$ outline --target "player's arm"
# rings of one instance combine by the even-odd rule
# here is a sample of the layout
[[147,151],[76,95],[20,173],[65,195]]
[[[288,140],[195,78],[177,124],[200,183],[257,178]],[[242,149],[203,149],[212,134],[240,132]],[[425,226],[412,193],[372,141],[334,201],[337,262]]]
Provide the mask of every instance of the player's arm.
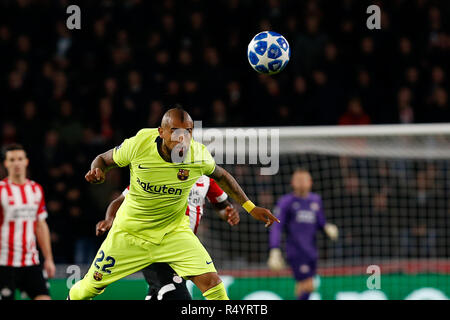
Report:
[[126,139],[122,143],[122,144],[99,155],[95,158],[91,164],[91,168],[85,176],[86,180],[91,183],[95,184],[99,184],[104,182],[106,173],[113,168],[120,167],[124,167],[129,165],[132,161],[136,155],[137,150],[136,147],[136,140],[140,132],[144,132],[141,130],[136,136]]
[[319,225],[319,229],[322,229],[323,231],[332,241],[336,241],[338,239],[339,233],[338,228],[335,224],[327,222],[326,219],[323,208],[322,200],[320,200],[319,203],[320,208],[318,212],[317,213],[317,218],[318,216],[317,222]]
[[99,155],[92,161],[90,170],[88,172],[85,176],[85,179],[89,182],[95,184],[100,184],[104,182],[106,173],[113,168],[118,167],[113,158],[113,150],[115,149],[111,149],[106,152]]
[[274,225],[274,227],[270,229],[269,236],[269,257],[267,262],[270,269],[276,271],[283,269],[285,267],[285,263],[280,246],[281,246],[281,238],[286,224],[288,220],[289,210],[289,203],[284,200],[285,199],[280,199],[276,206],[274,210],[275,215],[280,218],[281,222],[282,223]]
[[232,226],[237,225],[240,220],[239,212],[234,208],[232,204],[229,200],[227,193],[223,191],[213,178],[209,178],[210,183],[206,197],[212,205],[215,210],[218,214],[223,220],[228,222]]
[[117,212],[119,208],[123,202],[125,198],[125,197],[122,193],[121,195],[112,201],[108,206],[106,212],[105,219],[98,222],[96,226],[96,236],[101,236],[111,228]]
[[44,270],[46,271],[49,278],[53,278],[56,270],[54,262],[51,248],[50,233],[48,225],[44,219],[38,219],[36,226],[36,238],[41,251],[44,258]]
[[228,222],[231,226],[235,226],[236,225],[240,222],[240,218],[239,213],[233,206],[231,202],[227,199],[227,200],[221,202],[213,203],[212,204],[213,207],[218,214],[223,220]]
[[238,183],[231,174],[230,174],[224,169],[217,165],[216,165],[214,170],[209,176],[215,180],[223,190],[237,202],[248,212],[257,220],[265,222],[267,227],[271,226],[275,222],[280,222],[270,211],[264,208],[256,206],[250,201]]

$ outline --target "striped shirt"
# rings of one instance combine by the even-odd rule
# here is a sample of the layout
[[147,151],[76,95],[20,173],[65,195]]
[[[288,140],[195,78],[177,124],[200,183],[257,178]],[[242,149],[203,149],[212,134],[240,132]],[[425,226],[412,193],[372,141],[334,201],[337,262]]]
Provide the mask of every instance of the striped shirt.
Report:
[[47,219],[47,214],[42,186],[35,182],[27,179],[23,185],[15,184],[7,178],[0,181],[0,266],[6,266],[19,267],[39,265],[39,255],[36,244],[36,227],[38,220]]

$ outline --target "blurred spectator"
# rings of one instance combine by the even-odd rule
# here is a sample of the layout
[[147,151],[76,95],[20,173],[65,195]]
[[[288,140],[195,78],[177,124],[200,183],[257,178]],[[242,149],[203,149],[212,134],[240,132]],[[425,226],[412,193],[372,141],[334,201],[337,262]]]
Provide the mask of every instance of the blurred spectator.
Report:
[[67,100],[61,101],[59,113],[55,118],[52,127],[58,132],[61,143],[68,147],[72,148],[76,148],[79,144],[82,136],[83,126],[73,109],[72,103]]
[[367,36],[361,39],[360,48],[359,65],[365,69],[373,76],[377,75],[378,69],[377,58],[377,54],[375,51],[375,45],[374,41],[372,37]]
[[[43,119],[40,115],[37,107],[35,102],[29,99],[23,106],[23,108],[21,120],[18,124],[21,129],[19,133],[18,141],[21,141],[22,144],[26,149],[31,159],[36,156],[41,152],[41,147],[43,143],[43,139],[46,128],[42,125]],[[31,166],[34,165],[32,160]]]
[[336,124],[338,116],[339,108],[338,93],[339,89],[329,84],[327,74],[319,69],[312,72],[312,85],[311,94],[308,101],[309,107],[313,115],[311,125],[327,125]]
[[355,92],[360,98],[361,103],[365,108],[369,117],[372,119],[376,119],[377,122],[379,119],[383,119],[383,115],[380,111],[378,103],[379,99],[379,90],[375,87],[373,79],[370,75],[368,71],[364,69],[357,70]]
[[229,107],[229,114],[233,116],[229,120],[231,126],[235,126],[244,123],[242,108],[244,108],[243,101],[245,101],[245,97],[241,85],[239,81],[234,80],[229,82],[227,86],[227,104]]
[[68,50],[69,50],[72,45],[71,33],[69,31],[66,26],[64,22],[60,21],[59,20],[56,24],[56,30],[58,35],[58,39],[56,41],[56,55],[59,59],[63,59],[67,57]]
[[1,143],[3,146],[6,145],[13,143],[17,141],[17,130],[13,123],[9,122],[5,122],[3,125],[2,130],[2,143]]
[[412,94],[410,89],[404,87],[399,90],[398,95],[398,106],[397,104],[398,112],[398,122],[401,123],[406,124],[415,122],[414,121],[414,110],[411,103],[412,99]]
[[404,83],[403,81],[404,86],[411,90],[411,91],[415,98],[416,104],[420,105],[424,103],[424,98],[425,94],[422,81],[421,80],[421,73],[418,68],[419,67],[413,66],[411,66],[406,69],[404,73]]
[[292,49],[292,56],[293,64],[297,73],[309,73],[318,66],[318,60],[322,53],[327,41],[327,36],[320,30],[321,20],[319,16],[315,15],[307,15],[304,20],[305,22],[305,31],[298,34],[297,38],[295,40],[295,45]]
[[159,101],[152,101],[150,104],[147,123],[144,126],[146,127],[155,128],[159,126],[161,120],[164,113],[164,108],[161,102]]
[[303,76],[298,76],[294,78],[291,91],[292,92],[289,97],[288,102],[295,118],[291,121],[296,124],[303,125],[311,124],[314,112],[313,107],[309,102],[308,87],[306,80]]
[[367,125],[371,123],[369,116],[365,112],[362,106],[359,98],[352,98],[349,102],[346,112],[339,118],[339,125]]
[[410,39],[406,37],[401,37],[398,42],[398,46],[399,50],[398,55],[396,61],[396,67],[399,73],[399,74],[408,67],[415,65],[418,61],[418,58],[416,54],[418,48],[414,48],[413,49],[412,44]]
[[427,108],[427,114],[425,120],[427,122],[450,122],[450,109],[448,99],[448,94],[446,90],[442,87],[438,87],[434,89],[434,90],[429,104]]
[[227,112],[225,103],[221,100],[218,99],[213,101],[213,110],[211,124],[213,126],[224,126],[227,122]]
[[99,108],[98,106],[99,115],[99,121],[98,123],[101,137],[106,141],[112,139],[114,132],[114,126],[113,107],[110,99],[106,98],[102,98],[99,102]]
[[143,105],[145,100],[144,88],[143,87],[141,74],[135,70],[133,70],[128,73],[127,82],[127,86],[123,95],[123,101],[117,101],[116,109],[117,108],[121,110],[118,113],[120,117],[121,121],[121,125],[123,132],[122,134],[125,136],[130,136],[135,133],[137,124],[142,122],[138,120],[141,119],[145,116],[144,111]]
[[[401,236],[401,248],[402,256],[415,258],[420,257],[435,257],[437,252],[436,243],[436,231],[433,225],[429,225],[429,222],[436,221],[433,217],[436,211],[433,205],[433,200],[436,196],[435,191],[434,179],[432,179],[427,175],[427,171],[419,171],[416,176],[415,189],[414,193],[410,195],[412,197],[411,201],[414,203],[414,207],[409,210],[407,228],[403,229]],[[430,219],[426,219],[427,215]]]

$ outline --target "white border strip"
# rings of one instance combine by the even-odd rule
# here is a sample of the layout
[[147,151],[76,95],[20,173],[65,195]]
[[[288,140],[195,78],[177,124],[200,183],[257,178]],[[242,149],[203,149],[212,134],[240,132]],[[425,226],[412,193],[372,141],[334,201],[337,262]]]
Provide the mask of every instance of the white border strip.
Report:
[[212,129],[217,130],[226,136],[227,131],[232,132],[241,129],[265,129],[269,130],[274,129],[279,129],[279,139],[287,138],[308,137],[350,137],[395,136],[435,135],[450,134],[450,123],[440,123],[438,124],[410,124],[400,125],[396,124],[390,125],[359,125],[337,126],[306,126],[272,127],[248,127],[206,128],[197,128],[198,132],[195,134],[202,134],[203,130],[207,131]]

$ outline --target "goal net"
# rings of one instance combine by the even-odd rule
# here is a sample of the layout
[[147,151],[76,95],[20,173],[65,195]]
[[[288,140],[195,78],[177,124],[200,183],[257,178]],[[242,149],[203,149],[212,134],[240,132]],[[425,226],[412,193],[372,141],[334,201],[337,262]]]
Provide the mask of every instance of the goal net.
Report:
[[[334,243],[321,232],[316,236],[319,256],[317,275],[315,279],[316,290],[311,299],[445,299],[450,297],[450,124],[425,124],[421,125],[394,125],[327,127],[298,127],[242,129],[222,128],[197,130],[197,136],[212,152],[217,162],[234,176],[250,198],[258,205],[272,210],[278,198],[291,191],[290,182],[292,172],[298,167],[308,168],[313,178],[313,191],[321,195],[327,220],[339,227],[339,239]],[[224,281],[231,299],[295,299],[293,277],[290,268],[275,273],[267,268],[269,230],[241,209],[239,226],[231,227],[217,216],[208,206],[197,234],[214,260],[217,268]],[[201,294],[192,287],[194,298],[201,298]],[[253,155],[264,145],[268,146],[261,154]]]

